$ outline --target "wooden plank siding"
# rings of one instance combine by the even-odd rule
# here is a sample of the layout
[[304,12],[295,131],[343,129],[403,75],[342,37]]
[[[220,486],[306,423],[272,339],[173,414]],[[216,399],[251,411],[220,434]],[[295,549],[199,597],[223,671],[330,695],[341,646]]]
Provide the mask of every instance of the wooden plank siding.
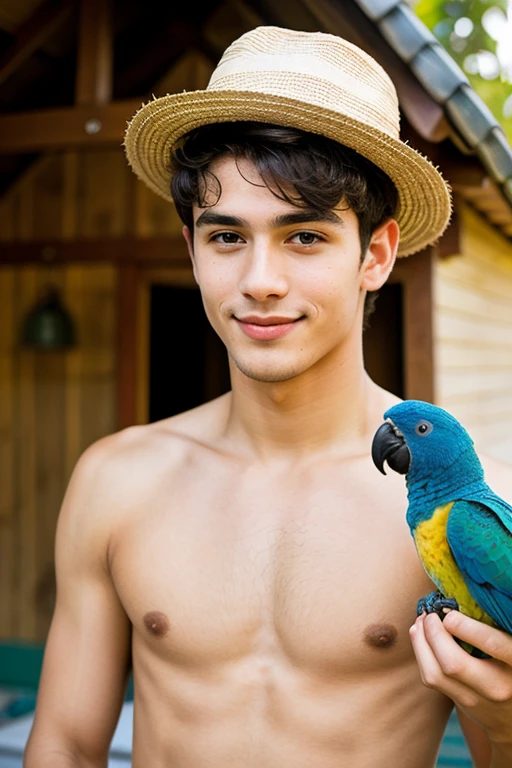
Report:
[[[182,282],[184,273],[192,280],[185,249],[168,246],[166,238],[181,238],[182,224],[173,206],[147,189],[128,166],[122,146],[83,146],[79,143],[73,148],[62,147],[45,153],[15,182],[0,203],[0,636],[44,641],[53,610],[55,587],[53,559],[56,521],[68,481],[80,454],[95,440],[146,416],[142,374],[146,374],[142,312],[150,278]],[[39,352],[19,346],[21,322],[47,283],[57,284],[76,325],[78,346],[64,352]],[[214,67],[202,54],[190,50],[154,88],[155,95],[204,88]],[[150,238],[149,245],[138,248],[138,267],[124,264],[122,253],[118,259],[58,260],[58,244],[87,243],[117,243],[116,248],[129,248],[135,238]],[[38,262],[1,258],[9,243],[36,244]],[[158,277],[154,269],[155,246],[160,254]],[[133,103],[131,114],[141,105]],[[158,247],[157,238],[166,243]]]
[[[106,242],[109,238],[122,244],[134,236],[181,237],[182,224],[173,206],[148,190],[128,168],[122,148],[89,150],[67,150],[46,155],[19,181],[0,204],[0,636],[44,641],[53,610],[55,586],[53,559],[56,521],[69,478],[80,454],[95,440],[135,421],[134,414],[148,411],[142,400],[144,386],[137,393],[137,406],[133,400],[136,393],[118,384],[124,382],[120,365],[135,364],[138,356],[122,355],[127,331],[132,323],[131,341],[140,360],[143,356],[140,316],[141,291],[147,287],[148,277],[140,270],[134,293],[124,295],[126,267],[112,261],[54,262],[54,246],[42,246],[41,263],[2,264],[2,246],[12,242]],[[38,352],[19,346],[22,320],[48,283],[59,285],[64,302],[76,324],[78,346],[64,352]],[[178,269],[161,268],[169,281],[182,280],[184,248],[180,248]],[[138,372],[129,379],[142,383]],[[148,267],[153,252],[147,249]]]
[[461,248],[463,255],[441,260],[437,263],[434,281],[434,315],[436,403],[451,411],[467,427],[480,451],[512,465],[512,245],[496,232],[471,208],[464,206],[461,210]]
[[12,310],[12,299],[16,277],[14,267],[5,270],[0,281],[0,458],[0,623],[5,634],[13,631],[12,623],[14,614],[13,605],[15,598],[14,570],[15,566],[15,526],[14,515],[16,486],[15,479],[15,454],[14,449],[15,417],[14,360],[12,352],[14,333],[14,316]]
[[56,521],[65,488],[78,457],[88,445],[116,429],[116,319],[117,285],[115,269],[108,265],[64,266],[52,280],[62,286],[64,302],[72,309],[80,340],[78,347],[66,352],[46,351],[38,352],[19,346],[19,331],[24,314],[33,303],[46,279],[43,268],[37,267],[0,269],[0,461],[2,481],[0,485],[0,628],[3,636],[31,639],[44,639],[53,606],[53,553]]
[[[5,637],[34,640],[45,640],[54,604],[54,542],[56,522],[67,483],[78,457],[89,444],[116,429],[117,301],[118,291],[117,268],[109,263],[52,264],[51,259],[39,265],[2,266],[2,240],[44,240],[50,238],[127,234],[129,218],[129,198],[135,185],[120,150],[102,151],[92,158],[93,153],[66,152],[47,156],[0,204],[0,475],[0,634]],[[78,346],[67,351],[35,351],[21,347],[19,342],[22,320],[48,283],[58,285],[77,326]]]

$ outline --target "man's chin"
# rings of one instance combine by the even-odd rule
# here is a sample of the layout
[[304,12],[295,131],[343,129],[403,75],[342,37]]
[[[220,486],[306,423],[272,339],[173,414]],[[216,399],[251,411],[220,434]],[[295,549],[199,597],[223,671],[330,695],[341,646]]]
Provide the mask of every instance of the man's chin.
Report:
[[243,375],[252,380],[264,383],[278,383],[288,381],[298,376],[302,372],[295,367],[271,366],[267,365],[261,366],[246,364],[238,360],[233,360],[235,366]]

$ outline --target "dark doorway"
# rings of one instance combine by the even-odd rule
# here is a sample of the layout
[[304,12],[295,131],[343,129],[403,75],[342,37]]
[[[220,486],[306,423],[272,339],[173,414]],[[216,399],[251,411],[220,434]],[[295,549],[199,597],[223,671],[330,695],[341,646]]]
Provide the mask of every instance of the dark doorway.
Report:
[[224,346],[206,318],[199,291],[194,288],[180,288],[167,285],[155,284],[150,287],[150,349],[149,372],[149,421],[152,422],[171,416],[199,405],[228,391],[230,387],[227,354]]
[[[227,354],[224,346],[206,319],[199,290],[192,288],[180,288],[167,285],[156,284],[151,286],[149,386],[149,418],[151,422],[179,413],[208,401],[228,391],[230,387]],[[402,313],[403,287],[399,282],[384,285],[379,294],[375,309],[363,338],[365,365],[370,376],[378,384],[401,398],[405,398],[403,347],[403,322]]]
[[379,385],[401,398],[405,398],[403,338],[403,287],[401,283],[391,283],[383,286],[376,301],[375,310],[369,320],[370,326],[364,331],[363,342],[365,366],[371,378]]

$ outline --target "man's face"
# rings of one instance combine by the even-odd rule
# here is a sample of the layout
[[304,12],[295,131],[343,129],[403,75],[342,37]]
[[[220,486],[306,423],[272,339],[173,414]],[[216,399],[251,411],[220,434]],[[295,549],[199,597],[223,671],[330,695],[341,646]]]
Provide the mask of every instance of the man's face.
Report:
[[[211,168],[221,183],[222,193],[215,205],[205,208],[194,207],[194,235],[184,228],[206,313],[211,324],[227,348],[231,360],[242,373],[252,379],[269,382],[285,381],[316,367],[328,364],[339,365],[346,357],[348,347],[361,337],[362,312],[364,299],[358,219],[353,211],[342,206],[323,215],[294,206],[276,197],[262,181],[251,162],[225,157],[216,161]],[[217,194],[212,189],[212,201]]]

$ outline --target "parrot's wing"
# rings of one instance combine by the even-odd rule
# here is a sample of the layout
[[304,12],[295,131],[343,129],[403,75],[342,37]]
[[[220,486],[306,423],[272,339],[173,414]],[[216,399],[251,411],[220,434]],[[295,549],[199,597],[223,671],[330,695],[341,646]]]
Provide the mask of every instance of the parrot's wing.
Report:
[[478,604],[505,630],[512,633],[512,508],[497,496],[491,494],[478,500],[461,500],[454,503],[450,511],[447,524],[447,538],[453,555],[471,594]]

